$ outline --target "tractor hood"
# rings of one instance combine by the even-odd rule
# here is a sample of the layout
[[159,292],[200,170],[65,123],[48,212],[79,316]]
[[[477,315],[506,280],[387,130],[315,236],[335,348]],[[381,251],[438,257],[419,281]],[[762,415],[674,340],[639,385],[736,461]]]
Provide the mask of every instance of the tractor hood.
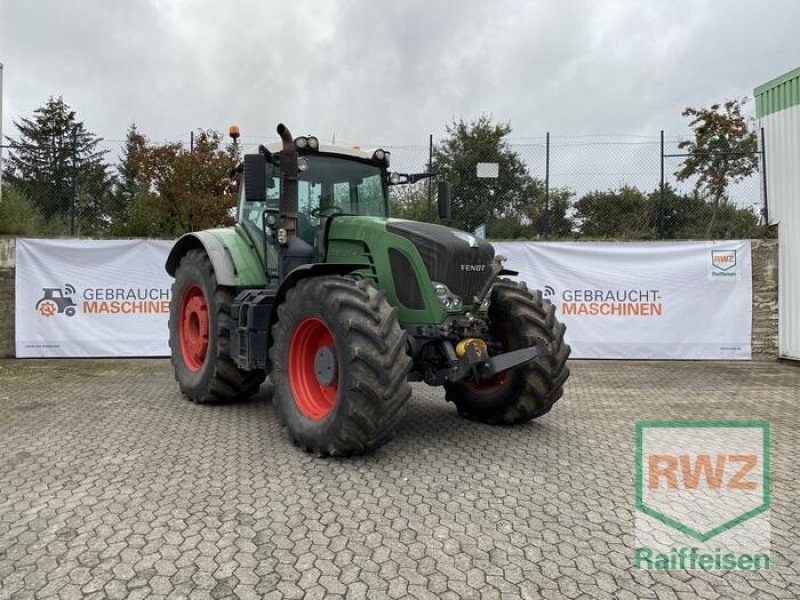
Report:
[[443,283],[454,293],[461,297],[465,303],[469,303],[480,292],[490,275],[495,252],[493,246],[484,240],[462,231],[440,225],[410,221],[388,220],[385,231],[404,237],[414,244],[419,253],[432,281]]

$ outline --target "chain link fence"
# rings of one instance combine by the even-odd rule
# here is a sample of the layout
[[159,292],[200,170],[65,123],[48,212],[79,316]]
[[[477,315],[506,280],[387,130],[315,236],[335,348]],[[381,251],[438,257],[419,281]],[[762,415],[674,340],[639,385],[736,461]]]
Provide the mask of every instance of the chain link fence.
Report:
[[[113,225],[120,222],[126,215],[128,208],[119,193],[119,181],[115,175],[115,164],[124,142],[102,142],[90,160],[83,160],[75,149],[75,140],[65,139],[51,146],[20,145],[7,140],[3,147],[5,171],[3,175],[3,186],[0,201],[0,234],[27,235],[45,237],[112,237]],[[9,169],[9,153],[24,153],[23,169],[15,173]]]
[[[599,136],[547,137],[510,140],[503,151],[519,160],[510,162],[493,151],[472,156],[462,162],[460,173],[445,173],[452,186],[453,214],[448,224],[496,239],[590,239],[639,240],[662,239],[718,239],[760,237],[765,234],[766,195],[763,184],[761,151],[752,153],[757,166],[756,172],[729,185],[723,197],[715,198],[697,186],[697,177],[677,178],[686,155],[679,147],[682,138],[665,138],[663,145],[659,136]],[[436,222],[435,198],[425,183],[418,183],[413,188],[392,190],[393,215]],[[393,167],[414,172],[427,170],[431,158],[427,146],[411,147],[386,147],[392,154]],[[437,167],[435,148],[432,166]]]
[[[612,239],[616,240],[745,238],[762,236],[766,205],[761,152],[754,153],[758,164],[757,172],[730,185],[723,198],[712,198],[697,187],[695,178],[680,180],[676,175],[686,158],[678,146],[681,138],[653,136],[545,136],[507,140],[500,153],[494,150],[458,157],[457,167],[443,174],[451,184],[452,218],[445,224],[496,239]],[[118,167],[125,148],[125,140],[103,140],[98,147],[104,159],[90,168],[71,157],[68,144],[58,150],[61,154],[52,171],[40,174],[44,183],[24,195],[14,190],[6,174],[0,210],[0,233],[21,235],[103,237],[138,235],[164,236],[134,200],[146,190],[125,189],[128,184]],[[438,222],[435,180],[425,179],[415,184],[390,186],[391,215],[427,222]],[[428,173],[432,155],[435,169],[437,146],[422,144],[409,146],[381,146],[391,152],[392,170],[407,173]],[[134,220],[137,224],[136,230],[121,226]],[[56,148],[39,148],[41,153],[56,152]],[[5,155],[15,149],[6,145]],[[189,148],[188,139],[180,142]]]

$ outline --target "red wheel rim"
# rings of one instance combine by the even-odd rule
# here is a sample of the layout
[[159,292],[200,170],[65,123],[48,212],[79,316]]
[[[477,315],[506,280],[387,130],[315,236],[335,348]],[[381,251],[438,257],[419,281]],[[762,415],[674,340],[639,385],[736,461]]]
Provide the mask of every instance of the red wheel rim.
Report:
[[184,362],[191,371],[199,371],[205,360],[209,343],[209,323],[207,302],[201,289],[195,285],[191,285],[184,293],[181,303],[179,318],[179,336],[181,349]]
[[[332,334],[323,321],[316,317],[308,317],[297,325],[289,345],[288,368],[288,380],[296,405],[302,414],[312,420],[321,420],[330,413],[334,405],[338,389],[338,363]],[[333,360],[332,364],[326,375],[321,377],[319,373],[320,363]]]
[[465,382],[465,386],[471,394],[478,396],[491,396],[497,392],[506,382],[508,377],[506,370],[491,379],[480,383],[477,383],[473,381]]

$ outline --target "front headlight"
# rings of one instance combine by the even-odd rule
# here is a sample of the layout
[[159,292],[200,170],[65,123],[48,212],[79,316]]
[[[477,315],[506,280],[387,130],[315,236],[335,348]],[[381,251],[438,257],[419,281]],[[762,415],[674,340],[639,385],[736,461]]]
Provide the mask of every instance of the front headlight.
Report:
[[441,305],[447,309],[458,309],[462,307],[463,303],[461,298],[449,290],[449,288],[444,284],[437,282],[432,282],[434,291]]

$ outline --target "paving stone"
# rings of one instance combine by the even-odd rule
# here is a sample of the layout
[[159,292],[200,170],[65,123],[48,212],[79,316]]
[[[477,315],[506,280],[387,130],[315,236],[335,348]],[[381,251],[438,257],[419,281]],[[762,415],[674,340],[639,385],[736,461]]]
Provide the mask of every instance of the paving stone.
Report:
[[[269,384],[248,402],[200,407],[181,398],[167,360],[150,360],[3,361],[0,374],[0,599],[13,598],[453,598],[654,598],[797,598],[800,588],[796,523],[800,522],[800,482],[795,457],[800,449],[800,368],[774,363],[572,361],[572,374],[563,397],[548,416],[519,427],[493,427],[459,419],[440,391],[414,383],[407,416],[393,441],[368,456],[319,460],[291,446],[273,410]],[[638,420],[765,420],[773,423],[772,569],[767,573],[634,572],[634,425]]]

